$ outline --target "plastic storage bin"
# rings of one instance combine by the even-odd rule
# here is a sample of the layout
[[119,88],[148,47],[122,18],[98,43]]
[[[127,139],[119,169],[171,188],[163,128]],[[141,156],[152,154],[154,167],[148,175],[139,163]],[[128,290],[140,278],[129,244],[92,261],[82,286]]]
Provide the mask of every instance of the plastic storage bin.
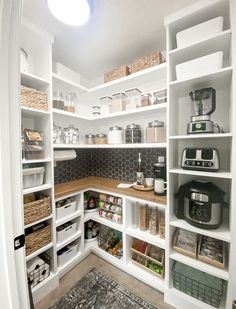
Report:
[[75,256],[76,256],[78,249],[78,244],[72,244],[68,245],[57,252],[57,261],[60,268],[62,266],[70,260]]
[[35,130],[27,129],[25,129],[24,132],[24,142],[23,146],[24,156],[26,160],[44,159],[44,148],[43,135],[39,132]]
[[222,68],[223,54],[224,53],[220,51],[220,52],[213,53],[193,60],[189,61],[176,65],[176,74],[177,80],[184,80],[191,79],[198,76],[205,75],[216,72],[218,70]]
[[72,199],[65,199],[67,200],[62,200],[56,203],[56,215],[57,219],[61,219],[66,217],[74,213],[76,209],[76,201],[75,201]]
[[210,20],[194,26],[179,32],[176,34],[177,46],[178,48],[182,48],[196,43],[200,41],[202,41],[214,36],[215,35],[223,30],[223,18],[224,17],[220,16]]
[[61,243],[67,239],[73,236],[76,232],[76,222],[72,223],[73,222],[68,222],[58,227],[57,228],[57,242],[60,243]]
[[43,184],[44,175],[45,169],[44,167],[38,167],[34,168],[27,168],[23,169],[23,189],[25,189],[39,186]]

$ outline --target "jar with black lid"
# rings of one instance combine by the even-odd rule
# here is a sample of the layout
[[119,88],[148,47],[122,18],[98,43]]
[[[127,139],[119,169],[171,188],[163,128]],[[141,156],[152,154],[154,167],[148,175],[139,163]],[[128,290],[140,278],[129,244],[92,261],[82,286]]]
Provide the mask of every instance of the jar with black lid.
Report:
[[128,143],[140,143],[142,142],[142,138],[141,129],[140,125],[138,125],[134,123],[127,125],[125,132],[125,142]]

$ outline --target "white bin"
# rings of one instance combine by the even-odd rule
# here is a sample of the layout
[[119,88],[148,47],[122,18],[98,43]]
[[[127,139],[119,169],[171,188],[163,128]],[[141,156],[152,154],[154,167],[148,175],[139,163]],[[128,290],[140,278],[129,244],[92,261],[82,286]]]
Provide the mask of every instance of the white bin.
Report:
[[77,222],[73,223],[61,230],[56,232],[57,234],[57,241],[58,243],[62,243],[64,241],[68,239],[74,235],[75,235],[76,231],[76,223]]
[[27,168],[23,169],[23,189],[25,189],[39,186],[43,184],[44,175],[45,169],[44,167],[38,167],[34,168]]
[[213,53],[193,60],[189,61],[176,65],[176,74],[177,80],[183,80],[192,79],[192,78],[213,73],[221,69],[222,68],[223,56],[223,52],[221,51],[219,52]]
[[72,244],[74,245],[69,245],[57,252],[57,261],[60,268],[62,266],[69,261],[74,257],[76,256],[78,249],[78,244]]
[[220,16],[210,20],[194,26],[179,32],[176,34],[177,46],[179,48],[187,47],[188,46],[207,39],[214,36],[215,35],[223,30],[223,18],[224,17]]
[[63,206],[56,208],[56,212],[57,220],[67,217],[72,214],[75,213],[76,207],[76,201],[74,201],[69,203],[68,203]]

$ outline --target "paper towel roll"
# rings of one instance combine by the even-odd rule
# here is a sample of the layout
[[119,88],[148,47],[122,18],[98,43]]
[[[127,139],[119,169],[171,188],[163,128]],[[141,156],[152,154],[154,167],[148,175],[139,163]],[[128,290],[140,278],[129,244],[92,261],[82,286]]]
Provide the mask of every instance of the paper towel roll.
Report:
[[41,272],[40,270],[40,275],[39,280],[40,282],[44,280],[48,277],[50,273],[50,269],[48,264],[46,262],[43,268],[42,266]]
[[27,267],[28,273],[29,273],[40,268],[40,266],[41,266],[45,263],[41,258],[37,256],[37,257],[34,258],[28,262],[27,263]]

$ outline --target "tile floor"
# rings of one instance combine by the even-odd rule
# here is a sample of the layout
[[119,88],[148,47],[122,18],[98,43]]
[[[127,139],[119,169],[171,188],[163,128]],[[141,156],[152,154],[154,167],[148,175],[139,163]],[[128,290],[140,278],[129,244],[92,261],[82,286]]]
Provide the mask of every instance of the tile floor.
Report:
[[137,295],[141,297],[155,306],[159,309],[174,309],[173,307],[168,305],[164,303],[163,294],[159,292],[129,275],[110,264],[93,254],[90,255],[63,277],[60,281],[60,286],[53,291],[38,303],[35,305],[35,309],[47,309],[49,305],[53,304],[57,299],[67,291],[94,266],[105,273],[111,278],[130,290],[132,292]]

